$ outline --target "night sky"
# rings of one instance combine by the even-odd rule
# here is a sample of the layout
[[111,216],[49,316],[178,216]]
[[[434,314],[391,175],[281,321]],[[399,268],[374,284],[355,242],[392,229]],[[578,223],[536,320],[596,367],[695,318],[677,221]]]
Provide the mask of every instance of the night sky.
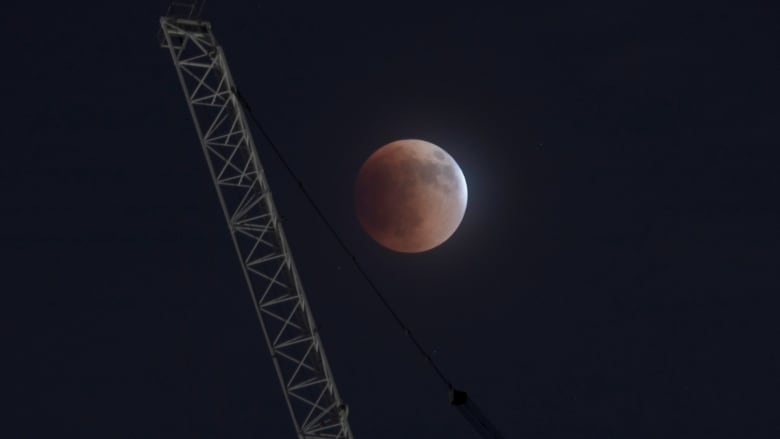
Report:
[[[780,208],[780,31],[778,6],[723,6],[715,2],[664,7],[656,2],[623,2],[618,5],[490,2],[364,2],[348,5],[320,2],[212,1],[205,9],[243,95],[331,223],[452,382],[469,392],[506,438],[780,438]],[[159,3],[5,2],[0,17],[3,40],[0,207],[4,351],[4,437],[143,438],[294,438],[294,432],[169,53],[158,46]],[[350,406],[350,422],[356,438],[477,438],[448,400],[448,394],[370,290],[271,151],[255,137],[341,395]],[[353,184],[361,163],[379,146],[400,138],[420,138],[442,146],[459,162],[469,185],[469,202],[463,223],[450,240],[430,252],[410,255],[383,250],[360,229],[353,208]]]

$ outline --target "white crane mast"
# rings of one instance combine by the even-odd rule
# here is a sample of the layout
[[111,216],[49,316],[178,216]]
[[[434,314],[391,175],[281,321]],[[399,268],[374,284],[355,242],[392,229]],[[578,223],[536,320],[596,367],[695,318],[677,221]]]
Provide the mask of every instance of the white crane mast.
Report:
[[235,247],[295,429],[299,439],[352,438],[347,418],[347,408],[339,395],[280,221],[256,149],[239,96],[222,49],[217,43],[208,22],[169,14],[161,18],[162,46],[170,51]]

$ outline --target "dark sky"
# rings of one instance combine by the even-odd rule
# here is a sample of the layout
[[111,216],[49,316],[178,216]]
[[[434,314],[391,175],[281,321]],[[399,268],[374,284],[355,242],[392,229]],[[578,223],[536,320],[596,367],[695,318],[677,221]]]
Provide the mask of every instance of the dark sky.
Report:
[[[623,2],[619,5],[488,2],[363,2],[351,5],[317,2],[213,2],[205,6],[241,91],[328,218],[452,381],[469,392],[507,438],[780,438],[780,297],[780,195],[780,32],[777,6],[661,5],[656,2]],[[4,52],[0,176],[0,233],[5,345],[3,394],[10,398],[10,437],[147,438],[293,438],[291,425],[169,54],[156,41],[160,7],[137,3],[9,2],[0,15]],[[270,150],[257,142],[340,392],[348,404],[355,438],[475,438],[467,425],[447,403],[447,394],[366,286]],[[360,230],[352,206],[353,183],[360,165],[374,149],[391,140],[412,136],[444,147],[460,163],[469,184],[469,204],[461,228],[442,247],[417,255],[395,254],[376,245]]]

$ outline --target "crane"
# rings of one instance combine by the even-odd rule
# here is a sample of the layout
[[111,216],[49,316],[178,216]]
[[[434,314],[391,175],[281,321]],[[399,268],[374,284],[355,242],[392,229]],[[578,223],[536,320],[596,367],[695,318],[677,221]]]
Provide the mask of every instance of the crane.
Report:
[[276,208],[232,77],[222,49],[217,43],[208,22],[170,15],[161,18],[162,45],[168,48],[173,59],[217,193],[268,348],[297,434],[300,439],[330,438],[352,439],[347,419],[347,407],[340,396],[334,380]]
[[[249,107],[236,87],[222,49],[215,39],[209,22],[199,19],[203,3],[197,0],[175,0],[170,5],[167,13],[160,18],[160,44],[170,52],[233,242],[292,421],[299,439],[349,439],[353,438],[348,421],[348,407],[340,397],[313,317],[259,158],[244,109]],[[486,418],[466,392],[454,388],[434,365],[435,370],[448,386],[450,401],[483,438],[502,439],[500,433]],[[432,365],[432,360],[422,349],[416,339],[411,339]],[[396,316],[398,322],[411,338],[410,332]]]

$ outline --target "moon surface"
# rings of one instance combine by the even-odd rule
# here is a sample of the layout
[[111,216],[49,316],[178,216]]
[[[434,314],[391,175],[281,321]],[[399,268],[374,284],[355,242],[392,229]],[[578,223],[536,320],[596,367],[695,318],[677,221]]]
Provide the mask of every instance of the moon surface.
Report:
[[467,203],[467,187],[465,178],[459,166],[447,152],[432,143],[414,139],[405,139],[389,143],[376,150],[361,167],[355,184],[355,203],[358,220],[366,232],[381,245],[396,252],[413,253],[427,251],[445,242],[457,229],[463,218]]

